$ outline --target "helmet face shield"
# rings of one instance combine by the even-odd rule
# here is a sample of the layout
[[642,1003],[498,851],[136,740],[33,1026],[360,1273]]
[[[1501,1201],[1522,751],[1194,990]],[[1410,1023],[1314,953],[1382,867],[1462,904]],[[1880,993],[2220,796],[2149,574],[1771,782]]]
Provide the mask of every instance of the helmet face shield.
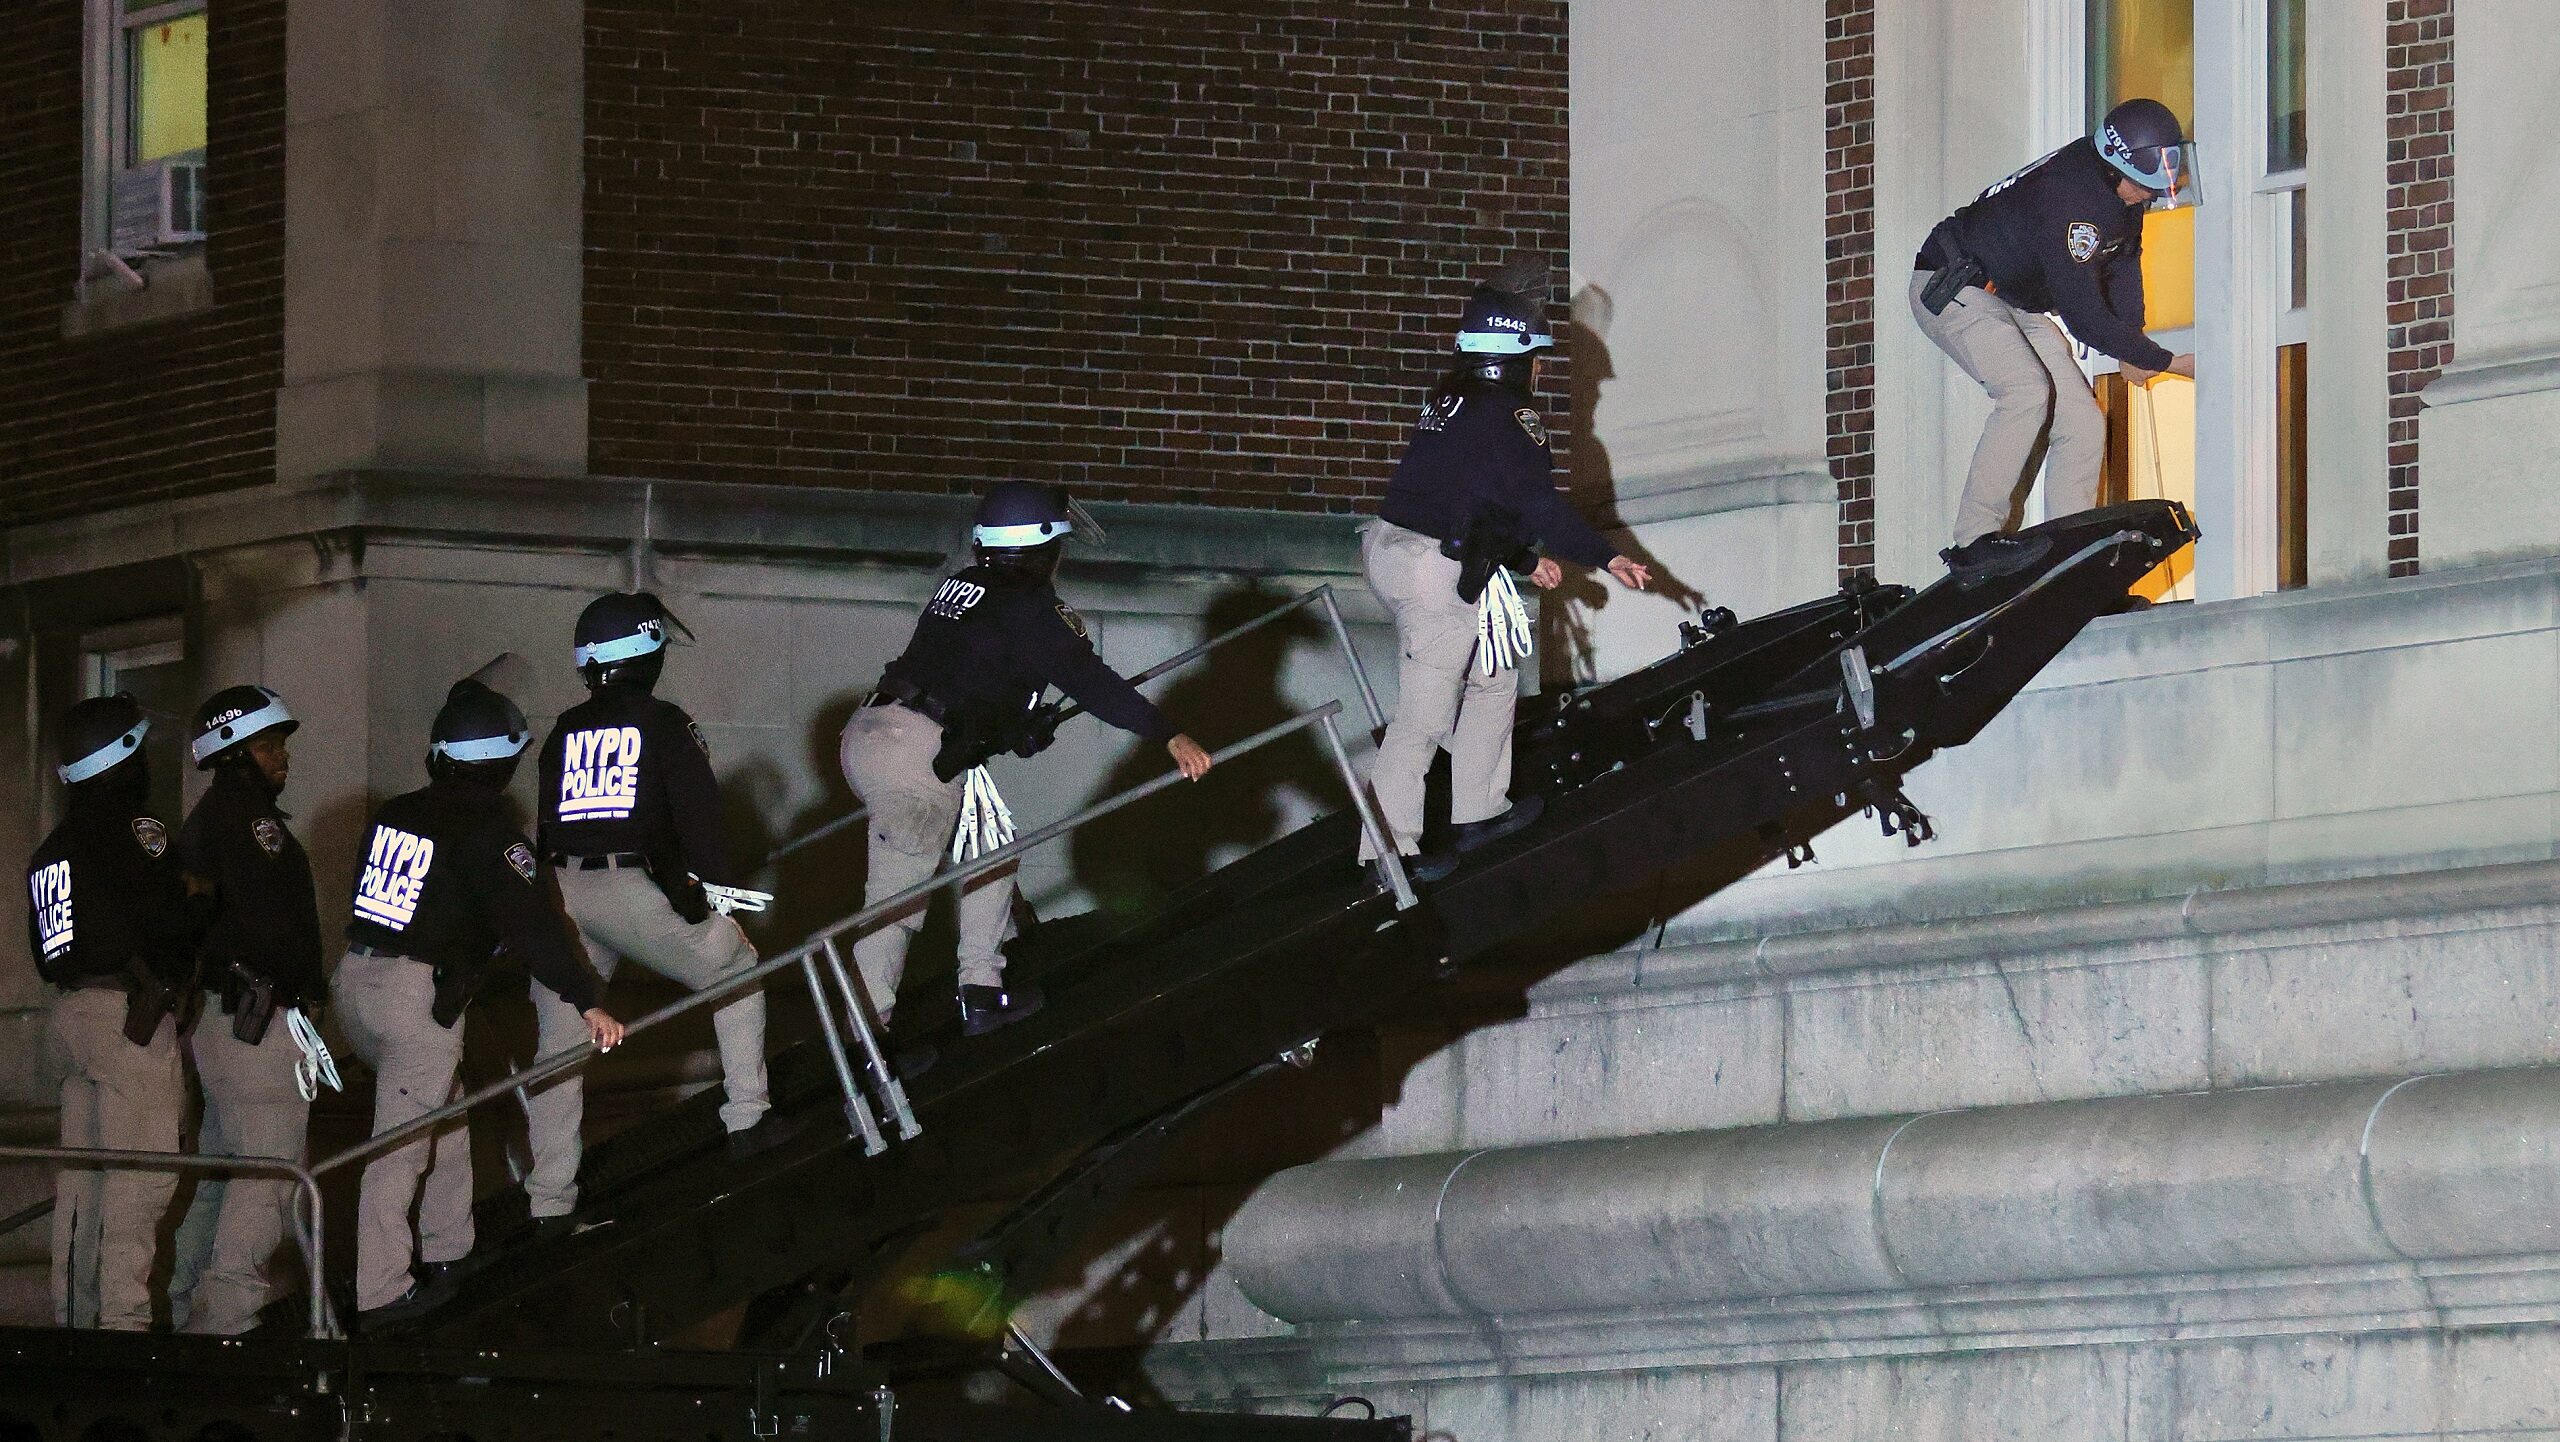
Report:
[[2137,159],[2150,159],[2152,173],[2158,175],[2163,183],[2158,185],[2136,178],[2154,191],[2154,197],[2145,208],[2156,212],[2194,207],[2202,203],[2202,192],[2195,143],[2187,142],[2136,153]]

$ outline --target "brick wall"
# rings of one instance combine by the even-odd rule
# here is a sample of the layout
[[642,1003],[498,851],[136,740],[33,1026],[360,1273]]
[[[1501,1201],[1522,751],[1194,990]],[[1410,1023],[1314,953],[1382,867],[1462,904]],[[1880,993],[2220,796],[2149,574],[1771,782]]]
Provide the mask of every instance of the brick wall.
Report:
[[[1050,0],[871,7],[830,0],[593,0],[589,7],[585,326],[593,470],[603,474],[956,491],[996,475],[1062,481],[1098,496],[1341,511],[1379,493],[1425,385],[1442,366],[1466,285],[1518,250],[1552,254],[1560,283],[1567,242],[1566,7],[1562,0],[1488,0],[1421,7],[1398,0]],[[1562,376],[1549,376],[1548,410],[1562,410]]]
[[1838,564],[1842,579],[1874,569],[1875,389],[1874,0],[1826,0],[1825,65],[1825,154],[1826,448],[1838,495]]
[[0,507],[11,524],[260,483],[273,477],[274,398],[281,374],[282,301],[284,0],[222,0],[209,12],[208,253],[216,300],[212,309],[145,327],[71,342],[61,338],[61,315],[79,271],[83,127],[81,6],[53,3],[0,6],[0,417]]
[[2416,574],[2420,565],[2419,395],[2451,358],[2453,317],[2454,103],[2453,0],[2387,0],[2387,196],[2389,239],[2386,351],[2389,381],[2388,480],[2389,565],[2392,575]]

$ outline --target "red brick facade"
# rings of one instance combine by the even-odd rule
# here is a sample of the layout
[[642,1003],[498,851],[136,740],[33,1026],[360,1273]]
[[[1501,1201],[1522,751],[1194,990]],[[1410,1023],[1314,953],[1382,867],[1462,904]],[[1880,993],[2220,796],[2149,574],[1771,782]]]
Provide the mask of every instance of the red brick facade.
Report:
[[2389,561],[2391,575],[2413,575],[2420,569],[2419,395],[2451,359],[2453,322],[2454,102],[2454,0],[2387,0],[2387,197],[2389,236],[2386,351],[2389,381],[2388,488]]
[[1875,0],[1826,0],[1825,63],[1825,301],[1826,449],[1838,496],[1838,565],[1843,580],[1860,571],[1872,574],[1875,560],[1875,276],[1874,86]]
[[273,479],[275,395],[281,376],[285,23],[283,0],[222,0],[210,10],[207,193],[212,308],[135,329],[66,342],[61,315],[80,269],[83,7],[56,3],[12,5],[0,12],[0,347],[0,502],[12,524],[256,484]]
[[[592,0],[588,10],[585,334],[593,469],[600,474],[949,491],[1000,475],[1071,483],[1096,496],[1343,511],[1380,492],[1424,387],[1443,361],[1466,284],[1520,251],[1552,255],[1562,282],[1568,231],[1565,0],[1494,0],[1422,8],[1392,0],[1292,0],[1216,5],[1037,0],[887,7],[804,0]],[[1549,410],[1562,410],[1561,376],[1549,377]]]

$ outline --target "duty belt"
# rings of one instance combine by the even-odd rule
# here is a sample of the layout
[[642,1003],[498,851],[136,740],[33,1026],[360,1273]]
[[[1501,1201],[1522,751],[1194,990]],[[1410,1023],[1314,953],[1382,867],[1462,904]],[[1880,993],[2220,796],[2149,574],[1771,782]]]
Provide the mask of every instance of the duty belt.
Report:
[[349,954],[382,959],[413,960],[422,960],[397,951],[369,945],[361,942],[348,941],[346,949]]
[[648,869],[648,858],[643,854],[623,852],[589,855],[583,855],[555,852],[550,854],[549,860],[556,868],[581,871],[624,869]]
[[939,725],[946,724],[949,708],[945,703],[911,683],[898,679],[884,677],[879,686],[864,703],[864,708],[895,704],[914,711]]

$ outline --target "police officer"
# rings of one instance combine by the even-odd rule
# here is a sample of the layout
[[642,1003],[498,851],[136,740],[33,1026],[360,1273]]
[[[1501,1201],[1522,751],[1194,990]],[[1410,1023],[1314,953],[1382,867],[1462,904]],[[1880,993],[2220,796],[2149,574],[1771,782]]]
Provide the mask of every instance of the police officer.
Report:
[[[1372,764],[1371,780],[1386,826],[1417,880],[1437,880],[1455,868],[1458,855],[1523,827],[1538,815],[1539,801],[1510,804],[1511,734],[1518,690],[1514,667],[1527,648],[1527,627],[1507,572],[1518,572],[1543,589],[1561,582],[1560,559],[1605,570],[1622,585],[1639,590],[1649,581],[1649,568],[1619,553],[1575,512],[1554,486],[1548,435],[1533,401],[1542,350],[1553,345],[1540,297],[1548,283],[1546,262],[1519,262],[1473,292],[1462,311],[1454,365],[1430,395],[1363,543],[1364,574],[1395,624],[1401,655],[1397,709]],[[1426,771],[1443,745],[1451,752],[1453,849],[1420,857]]]
[[[974,563],[939,582],[903,653],[887,665],[878,687],[842,732],[840,756],[846,780],[869,811],[870,843],[865,903],[868,907],[935,874],[966,812],[1002,807],[980,767],[1002,751],[1029,756],[1046,745],[1053,722],[1040,706],[1044,692],[1054,686],[1106,722],[1164,746],[1183,775],[1196,781],[1212,766],[1210,755],[1098,657],[1081,620],[1053,589],[1059,557],[1079,510],[1060,489],[1010,481],[990,488],[975,512],[971,535]],[[1009,933],[1016,880],[1007,866],[965,885],[959,908],[958,984],[964,1033],[976,1036],[1029,1015],[1041,1004],[1036,990],[1004,987],[1002,945]],[[885,1023],[893,1008],[909,945],[923,923],[922,903],[856,939],[855,956],[869,994]],[[981,838],[1001,845],[1010,825]]]
[[[2095,506],[2104,455],[2106,423],[2073,356],[2071,338],[2115,358],[2126,378],[2138,385],[2163,372],[2193,378],[2193,355],[2172,355],[2145,335],[2141,250],[2144,212],[2194,204],[2192,157],[2175,116],[2156,100],[2134,99],[2113,108],[2095,135],[2073,141],[1999,183],[1934,227],[1917,254],[1910,290],[1911,310],[1922,332],[1989,393],[1994,407],[1974,452],[1945,560],[1963,578],[2002,574],[2035,562],[2045,545],[2000,534],[2017,496],[2044,460],[2048,514],[2057,517]],[[2046,312],[2058,312],[2071,337],[2058,330]]]
[[[374,1132],[381,1133],[430,1112],[454,1097],[463,1041],[459,1022],[477,975],[499,947],[525,964],[539,986],[565,999],[583,1019],[584,1037],[605,1050],[620,1043],[623,1028],[600,1005],[601,984],[587,965],[543,865],[509,817],[504,789],[532,736],[516,705],[474,678],[454,686],[432,725],[428,786],[388,801],[372,818],[357,871],[347,948],[332,982],[338,1017],[351,1044],[377,1071]],[[438,1301],[451,1264],[468,1254],[474,1238],[468,1129],[460,1119],[373,1159],[362,1174],[358,1210],[356,1286],[360,1321],[392,1321]],[[412,1273],[412,1251],[428,1268],[423,1283]]]
[[[562,714],[540,752],[540,838],[595,971],[608,982],[625,957],[692,990],[708,987],[758,964],[754,948],[728,911],[741,900],[759,908],[763,897],[735,889],[722,830],[718,786],[701,732],[685,710],[652,694],[663,668],[670,626],[682,630],[654,594],[617,592],[589,603],[576,624],[573,658],[590,697]],[[713,1025],[726,1088],[721,1114],[732,1155],[743,1158],[788,1140],[790,1125],[769,1112],[764,1040],[767,1006],[760,990],[750,989],[714,1010]],[[527,1104],[533,1164],[525,1183],[536,1220],[565,1217],[574,1209],[582,1150],[583,1078],[573,1073],[531,1093]],[[583,1033],[577,1007],[536,990],[540,1045],[545,1054],[575,1043]]]
[[[63,723],[58,774],[67,787],[66,816],[34,853],[28,868],[31,946],[40,976],[60,990],[49,1023],[50,1064],[62,1077],[59,1136],[64,1147],[177,1152],[185,1100],[178,1036],[196,985],[192,969],[204,910],[191,901],[164,822],[147,812],[148,765],[141,746],[150,724],[132,698],[120,694],[74,704]],[[175,1194],[176,1172],[104,1165],[57,1173],[51,1283],[58,1325],[140,1331],[153,1324],[152,1276],[159,1225]]]
[[[288,739],[299,726],[279,695],[258,685],[218,691],[199,708],[191,748],[197,767],[212,772],[210,785],[178,833],[177,852],[192,885],[211,897],[212,913],[198,962],[206,993],[203,1019],[186,1038],[206,1104],[198,1149],[202,1154],[303,1160],[310,1107],[295,1078],[302,1054],[287,1022],[289,1012],[317,1013],[327,994],[310,862],[277,803],[289,773]],[[188,1332],[229,1335],[247,1330],[273,1293],[267,1271],[297,1197],[291,1179],[243,1175],[201,1181],[195,1207],[210,1218],[210,1235],[196,1265],[184,1323]],[[181,1253],[204,1231],[193,1217],[181,1234]]]

